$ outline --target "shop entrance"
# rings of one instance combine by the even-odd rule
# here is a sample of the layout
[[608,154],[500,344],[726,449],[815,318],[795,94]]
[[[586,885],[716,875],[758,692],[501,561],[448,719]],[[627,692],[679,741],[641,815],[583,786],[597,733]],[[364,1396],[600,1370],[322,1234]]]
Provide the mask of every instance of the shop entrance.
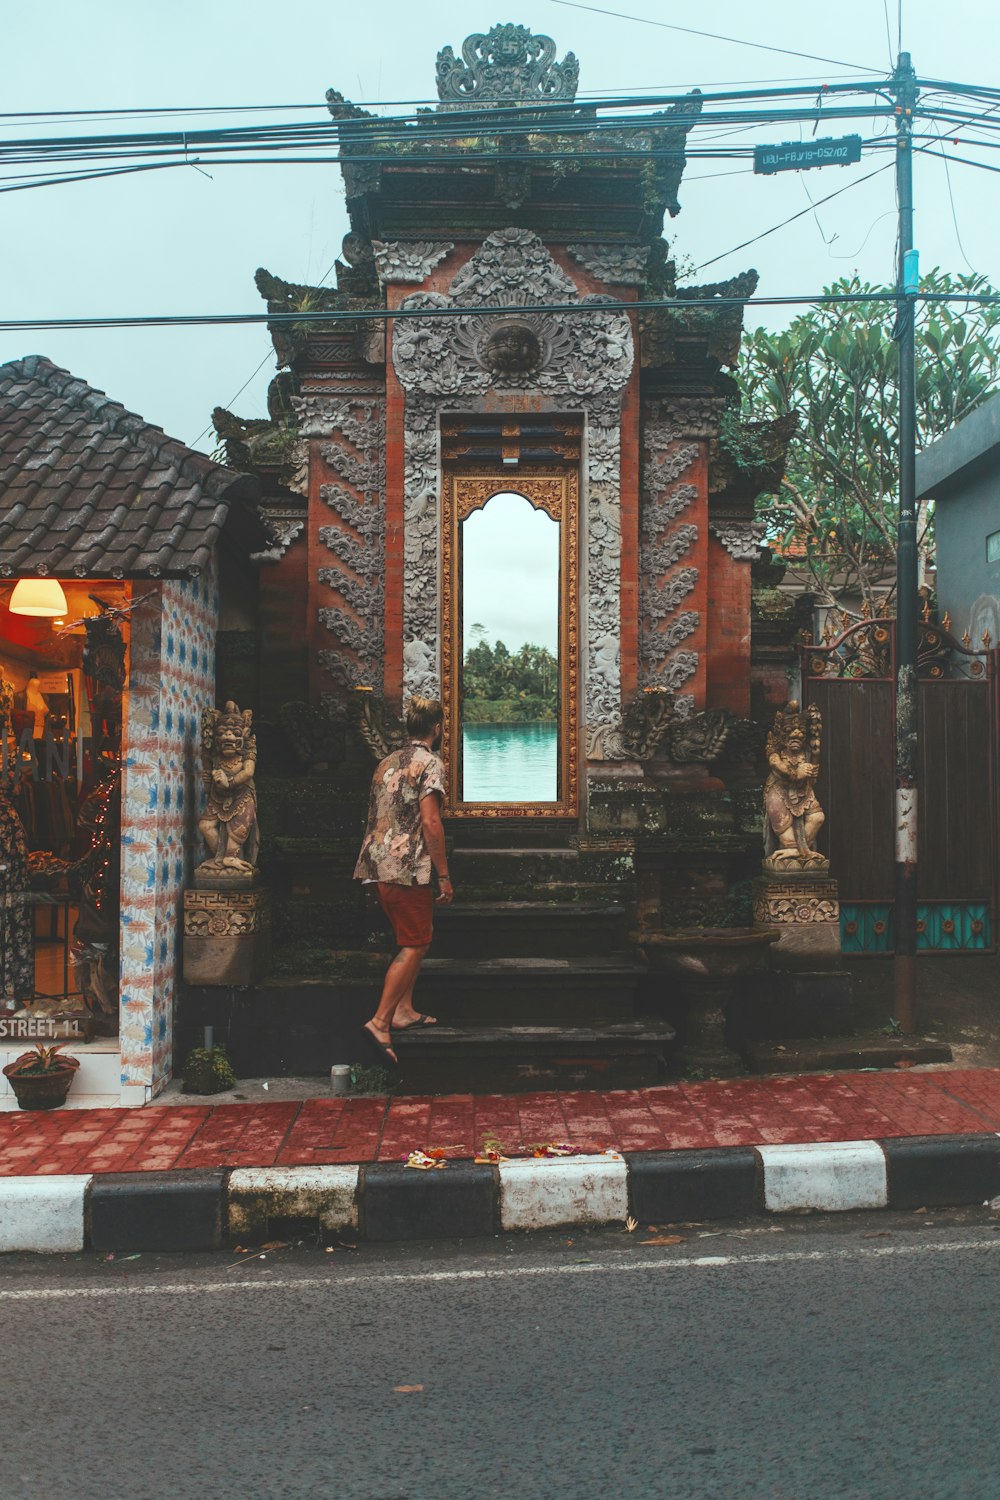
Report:
[[48,596],[37,599],[21,585],[13,585],[0,596],[0,1013],[9,1018],[20,1015],[45,1025],[27,1036],[117,1035],[119,990],[121,748],[130,589],[120,583],[41,581]]

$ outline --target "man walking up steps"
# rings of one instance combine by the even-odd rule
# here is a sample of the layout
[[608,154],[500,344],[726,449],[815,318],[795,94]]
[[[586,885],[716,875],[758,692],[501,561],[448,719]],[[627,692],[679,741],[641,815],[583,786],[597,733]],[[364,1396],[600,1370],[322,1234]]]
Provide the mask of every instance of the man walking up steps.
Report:
[[376,885],[380,902],[392,926],[398,950],[387,971],[379,1006],[363,1029],[381,1055],[394,1066],[398,1061],[392,1046],[392,1031],[436,1024],[436,1018],[418,1013],[413,1009],[413,992],[421,964],[432,941],[434,896],[431,876],[436,873],[439,889],[437,904],[451,904],[454,894],[447,863],[441,808],[445,790],[444,765],[439,754],[443,729],[443,708],[438,700],[414,696],[405,713],[408,743],[382,760],[373,775],[367,827],[353,878]]

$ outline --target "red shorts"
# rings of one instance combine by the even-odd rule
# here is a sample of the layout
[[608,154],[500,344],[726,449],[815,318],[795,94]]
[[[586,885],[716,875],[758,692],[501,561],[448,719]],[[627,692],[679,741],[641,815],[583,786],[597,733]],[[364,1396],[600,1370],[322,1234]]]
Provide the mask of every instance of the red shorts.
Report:
[[426,947],[432,942],[434,895],[431,885],[416,885],[408,886],[378,882],[377,889],[380,902],[391,923],[397,944],[401,947]]

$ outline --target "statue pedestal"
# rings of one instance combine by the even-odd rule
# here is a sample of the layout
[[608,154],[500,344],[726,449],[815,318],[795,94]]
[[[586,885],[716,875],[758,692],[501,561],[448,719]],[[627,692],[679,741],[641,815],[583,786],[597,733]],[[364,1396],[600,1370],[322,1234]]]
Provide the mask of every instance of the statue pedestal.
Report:
[[840,913],[837,881],[825,873],[810,874],[808,870],[792,872],[766,871],[752,882],[753,919],[755,926],[778,928],[780,936],[773,952],[779,966],[784,958],[800,962],[840,957]]
[[183,972],[186,983],[205,986],[246,986],[257,982],[267,974],[271,958],[271,913],[269,892],[252,886],[245,878],[241,885],[212,890],[204,885],[184,891]]

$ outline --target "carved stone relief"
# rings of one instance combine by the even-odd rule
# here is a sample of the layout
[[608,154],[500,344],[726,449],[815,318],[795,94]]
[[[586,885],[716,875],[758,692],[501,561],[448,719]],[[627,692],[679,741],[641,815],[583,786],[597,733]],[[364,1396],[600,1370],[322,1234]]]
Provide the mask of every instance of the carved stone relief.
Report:
[[187,890],[184,894],[184,911],[183,928],[185,937],[212,937],[239,936],[261,932],[268,926],[270,915],[270,893],[265,891],[241,891]]
[[648,246],[641,246],[609,244],[568,245],[569,251],[580,264],[598,279],[609,284],[639,285],[643,283],[650,251]]
[[713,520],[710,524],[710,529],[734,560],[752,562],[758,558],[766,529],[765,523],[761,521],[745,519],[731,521]]
[[457,59],[449,45],[438,53],[436,63],[438,93],[442,109],[527,101],[550,102],[575,100],[580,65],[571,51],[560,64],[555,61],[556,43],[546,35],[533,33],[526,27],[510,23],[494,25],[487,34],[472,34],[462,43],[462,59]]
[[677,649],[700,627],[700,613],[682,606],[698,584],[699,568],[685,562],[698,540],[698,526],[681,518],[698,497],[697,486],[683,481],[700,455],[697,443],[676,443],[673,428],[652,410],[647,411],[644,425],[640,544],[640,682],[645,689],[669,687],[677,691],[697,670],[697,653]]
[[404,431],[404,563],[403,638],[404,695],[418,694],[437,698],[441,696],[439,608],[440,586],[439,575],[440,515],[439,488],[439,451],[437,401],[424,394],[407,394]]
[[587,742],[588,759],[597,760],[625,760],[648,764],[662,750],[670,760],[680,764],[709,763],[719,758],[724,751],[730,731],[733,716],[724,710],[710,710],[695,714],[668,689],[642,691],[627,705],[619,727],[599,726],[588,731]]
[[423,283],[432,271],[454,248],[453,243],[424,241],[406,242],[384,242],[376,240],[372,242],[378,279],[382,283]]
[[[581,515],[585,537],[583,589],[587,602],[584,697],[587,723],[617,723],[620,719],[620,414],[622,393],[632,371],[634,351],[631,326],[620,305],[610,298],[582,297],[534,233],[511,228],[491,234],[453,280],[448,294],[417,292],[406,298],[402,308],[416,310],[473,304],[498,311],[397,322],[393,340],[393,366],[405,392],[404,690],[440,695],[439,585],[439,413],[461,395],[513,392],[564,400],[568,409],[585,412],[587,428],[585,472],[587,484]],[[517,313],[516,308],[538,308],[550,304],[589,304],[594,310],[586,315],[541,311]]]
[[757,925],[839,923],[840,911],[836,880],[800,880],[794,881],[761,880],[754,882],[753,901],[753,920]]
[[[505,310],[439,319],[411,319],[396,325],[392,360],[405,389],[444,396],[458,391],[480,393],[493,389],[530,389],[548,394],[598,394],[622,389],[631,372],[634,356],[629,322],[613,299],[590,296],[581,299],[572,280],[559,268],[537,236],[528,230],[512,229],[492,233],[452,281],[450,295],[428,292],[411,294],[402,305],[405,310],[449,308],[468,303]],[[538,347],[535,359],[509,369],[497,363],[494,352],[499,331],[518,330]],[[594,306],[590,316],[527,311],[518,316],[513,310],[568,302]]]
[[301,436],[327,438],[320,448],[321,457],[337,479],[320,486],[321,499],[329,506],[335,523],[319,528],[319,539],[330,552],[330,564],[317,567],[316,581],[330,593],[330,602],[317,606],[318,621],[331,635],[331,645],[317,651],[320,665],[340,687],[380,685],[383,671],[384,623],[384,405],[378,397],[310,395],[295,400]]
[[260,512],[272,537],[272,545],[267,549],[251,554],[252,561],[281,561],[292,542],[303,532],[307,516],[291,513],[286,509],[270,509],[262,507]]

